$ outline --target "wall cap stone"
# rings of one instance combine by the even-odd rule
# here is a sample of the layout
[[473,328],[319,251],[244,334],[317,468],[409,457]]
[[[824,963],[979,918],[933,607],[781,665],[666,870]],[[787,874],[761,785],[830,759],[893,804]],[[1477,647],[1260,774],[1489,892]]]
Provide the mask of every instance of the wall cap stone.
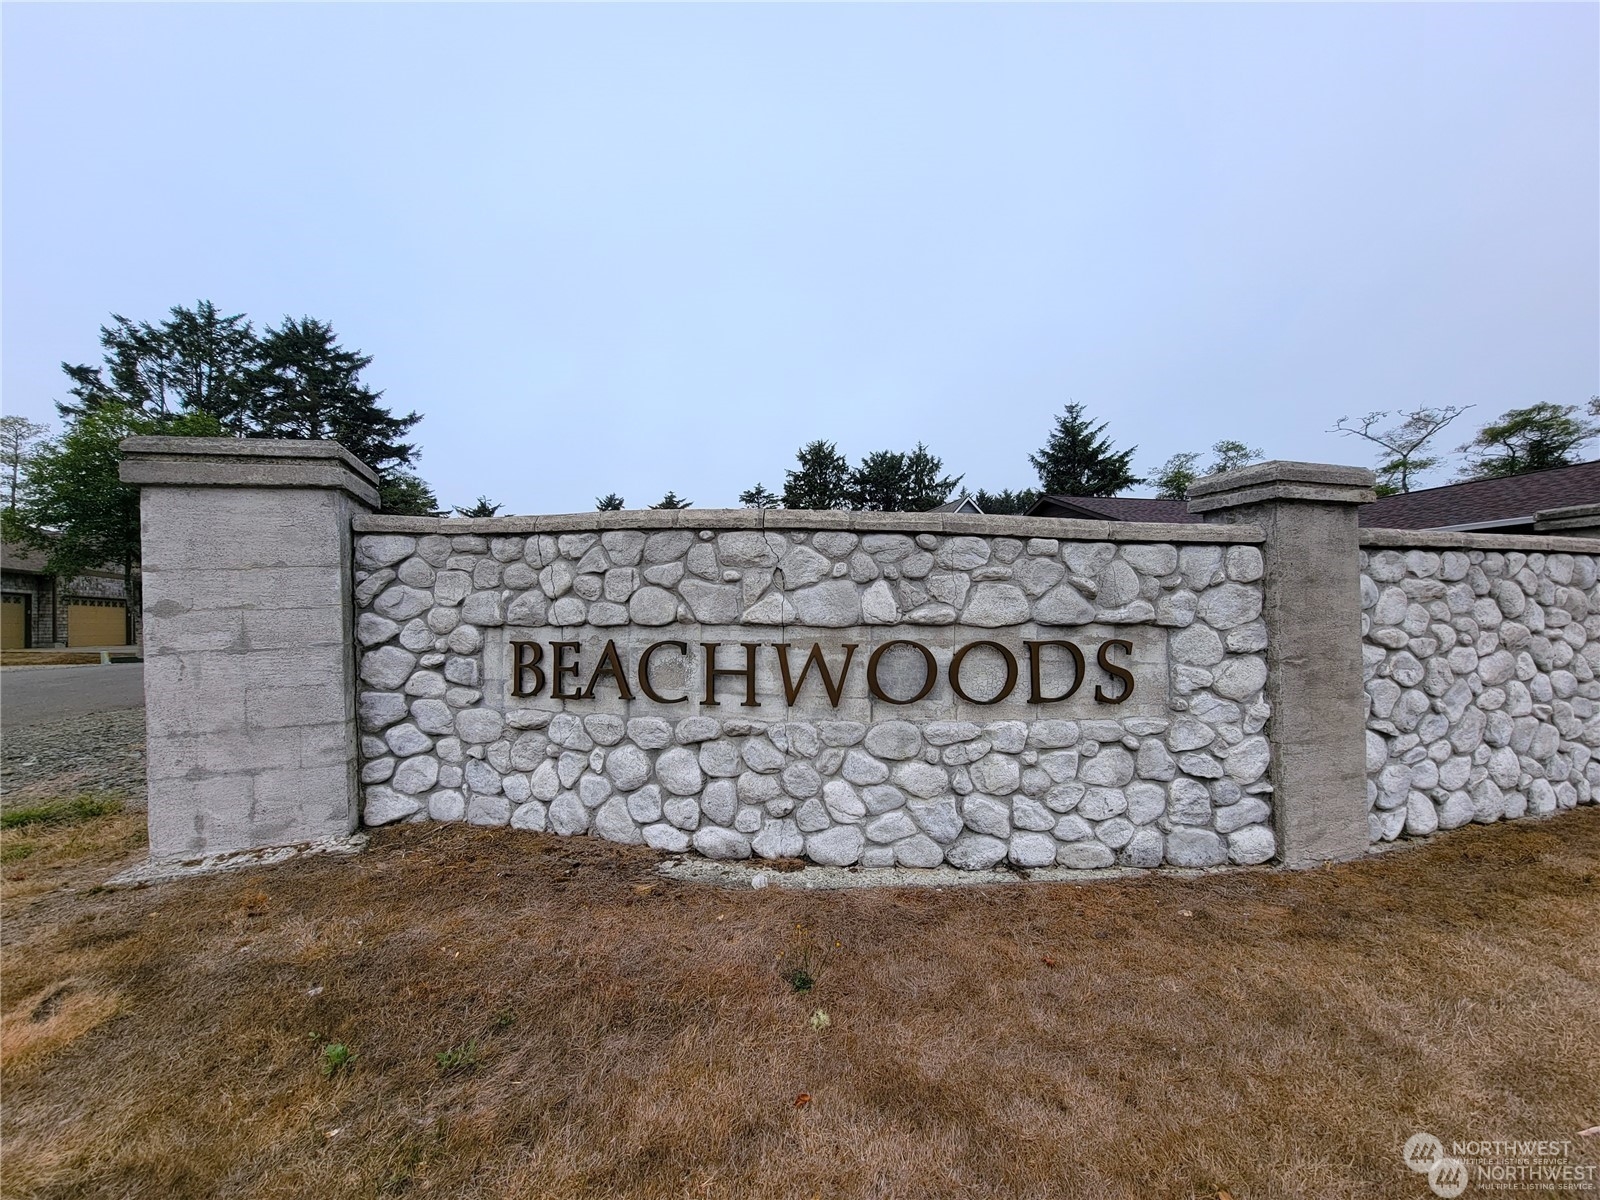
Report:
[[1265,533],[1257,526],[1095,521],[1057,518],[926,513],[896,513],[819,510],[689,509],[681,510],[625,510],[618,512],[513,516],[489,518],[444,518],[373,515],[356,516],[352,524],[356,533],[380,533],[508,536],[532,534],[624,530],[706,530],[891,532],[912,535],[920,533],[1017,538],[1050,538],[1068,541],[1147,542],[1182,544],[1250,544],[1263,542]]
[[1188,490],[1188,512],[1198,514],[1275,501],[1298,501],[1328,504],[1366,504],[1376,500],[1374,472],[1364,468],[1280,460],[1273,460],[1197,480]]
[[1386,529],[1364,528],[1359,533],[1359,545],[1365,548],[1423,549],[1471,549],[1519,552],[1600,554],[1600,538],[1573,536],[1549,536],[1541,534],[1500,534],[1420,529]]
[[123,458],[118,475],[123,482],[143,486],[327,488],[342,490],[372,508],[378,507],[377,474],[338,443],[330,441],[135,436],[119,443]]
[[1587,503],[1541,510],[1535,514],[1535,527],[1538,532],[1572,530],[1578,531],[1578,537],[1600,525],[1600,503]]

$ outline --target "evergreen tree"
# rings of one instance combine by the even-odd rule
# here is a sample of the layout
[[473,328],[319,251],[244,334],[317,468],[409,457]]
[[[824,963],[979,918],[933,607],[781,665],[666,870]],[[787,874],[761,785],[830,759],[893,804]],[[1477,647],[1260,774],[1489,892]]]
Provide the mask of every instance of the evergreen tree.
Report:
[[846,501],[849,508],[867,511],[899,511],[902,507],[906,471],[904,453],[882,450],[867,454],[850,475]]
[[408,516],[446,516],[430,486],[415,473],[404,469],[395,469],[381,474],[379,485],[380,509],[384,514]]
[[849,507],[851,472],[847,459],[837,452],[836,444],[819,439],[803,446],[797,452],[798,469],[786,472],[782,506],[789,509],[840,509]]
[[768,490],[760,482],[753,487],[739,494],[739,501],[741,505],[761,510],[768,510],[781,507],[781,498]]
[[253,436],[295,439],[333,439],[381,474],[409,464],[417,451],[413,444],[399,440],[422,418],[415,412],[397,417],[379,403],[382,394],[361,383],[360,374],[372,361],[372,357],[342,348],[335,339],[331,325],[308,317],[298,321],[286,317],[280,327],[268,329],[260,344],[260,362],[251,375],[251,420]]
[[596,498],[596,511],[620,511],[624,509],[624,498],[614,493],[609,493],[605,496]]
[[[1583,444],[1600,434],[1600,424],[1577,417],[1578,406],[1541,402],[1524,408],[1511,410],[1481,428],[1473,440],[1458,448],[1470,457],[1460,474],[1463,479],[1491,478],[1572,465],[1580,461],[1579,451]],[[1600,397],[1590,399],[1590,415],[1600,415]]]
[[1045,446],[1029,459],[1038,472],[1042,489],[1047,493],[1066,495],[1111,496],[1145,481],[1131,473],[1130,465],[1137,446],[1119,452],[1103,434],[1107,424],[1095,425],[1085,417],[1083,405],[1071,402],[1065,406],[1064,414],[1056,419],[1055,427]]
[[187,411],[214,416],[226,431],[241,437],[246,431],[250,373],[256,365],[259,346],[250,323],[241,313],[222,317],[210,301],[199,301],[193,310],[175,305],[164,323],[136,322],[117,314],[100,331],[103,366],[61,364],[72,383],[69,391],[76,401],[56,404],[62,415],[71,418],[109,404],[156,413]]
[[964,476],[946,477],[940,474],[943,468],[942,460],[930,453],[920,440],[914,450],[904,457],[904,479],[902,505],[904,511],[930,511],[945,503]]
[[675,492],[669,490],[660,502],[649,507],[658,510],[669,510],[686,509],[692,506],[692,501],[681,499],[676,496]]
[[1039,493],[1033,489],[1022,489],[1015,491],[1008,489],[993,493],[980,489],[972,495],[974,500],[985,515],[1023,515],[1039,500]]
[[469,518],[493,518],[504,505],[491,502],[486,496],[480,495],[473,505],[464,507],[459,506],[454,509],[455,514],[460,517]]

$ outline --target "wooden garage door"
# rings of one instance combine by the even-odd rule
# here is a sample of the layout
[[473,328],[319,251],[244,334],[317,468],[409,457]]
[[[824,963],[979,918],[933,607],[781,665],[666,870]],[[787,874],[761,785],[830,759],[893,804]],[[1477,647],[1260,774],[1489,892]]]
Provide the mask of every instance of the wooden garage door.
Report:
[[9,649],[17,649],[26,648],[27,642],[26,620],[27,616],[27,598],[21,595],[9,594],[3,596],[3,604],[0,604],[0,616],[3,616],[3,630],[0,630],[0,648]]
[[68,647],[96,647],[123,646],[126,641],[125,603],[121,601],[93,600],[69,597],[66,604]]

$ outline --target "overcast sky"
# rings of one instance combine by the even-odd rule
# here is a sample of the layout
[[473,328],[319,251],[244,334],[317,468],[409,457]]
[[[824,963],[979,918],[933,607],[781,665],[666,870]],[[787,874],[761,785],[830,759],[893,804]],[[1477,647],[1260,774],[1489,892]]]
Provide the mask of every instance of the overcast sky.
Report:
[[638,508],[673,489],[702,507],[731,505],[756,480],[778,491],[799,443],[827,437],[852,457],[923,440],[975,489],[1034,485],[1028,460],[1066,401],[1080,401],[1148,471],[1171,454],[1239,436],[1274,457],[1370,464],[1367,448],[1326,432],[1340,415],[1448,403],[1477,405],[1447,436],[1452,447],[1490,416],[1540,400],[1574,405],[1600,389],[1600,8],[1594,5],[778,6],[7,5],[3,12],[3,380],[5,411],[53,419],[63,361],[98,361],[97,328],[113,311],[144,320],[202,297],[264,323],[304,314],[331,321],[344,344],[375,356],[368,379],[396,410],[419,410],[420,470],[447,504],[487,494],[513,512],[580,511],[611,490]]

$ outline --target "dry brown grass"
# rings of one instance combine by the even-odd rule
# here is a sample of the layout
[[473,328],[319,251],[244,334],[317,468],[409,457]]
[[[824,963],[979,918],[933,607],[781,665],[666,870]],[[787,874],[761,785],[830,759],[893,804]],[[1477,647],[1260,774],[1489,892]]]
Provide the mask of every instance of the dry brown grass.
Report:
[[[651,852],[588,841],[439,826],[385,831],[368,853],[112,894],[92,890],[109,866],[52,870],[50,891],[12,890],[53,857],[47,848],[5,866],[4,997],[7,1030],[41,1010],[63,1024],[45,1052],[5,1065],[3,1194],[14,1197],[580,1197],[1427,1197],[1398,1155],[1407,1135],[1563,1138],[1600,1123],[1600,904],[1600,809],[1539,823],[1460,831],[1425,847],[1323,871],[934,891],[723,891],[660,880]],[[322,1049],[335,1043],[355,1052],[350,1066],[324,1076]],[[787,982],[799,965],[815,979],[809,992]],[[446,1070],[435,1055],[472,1046]],[[85,1006],[68,1031],[71,996]]]

